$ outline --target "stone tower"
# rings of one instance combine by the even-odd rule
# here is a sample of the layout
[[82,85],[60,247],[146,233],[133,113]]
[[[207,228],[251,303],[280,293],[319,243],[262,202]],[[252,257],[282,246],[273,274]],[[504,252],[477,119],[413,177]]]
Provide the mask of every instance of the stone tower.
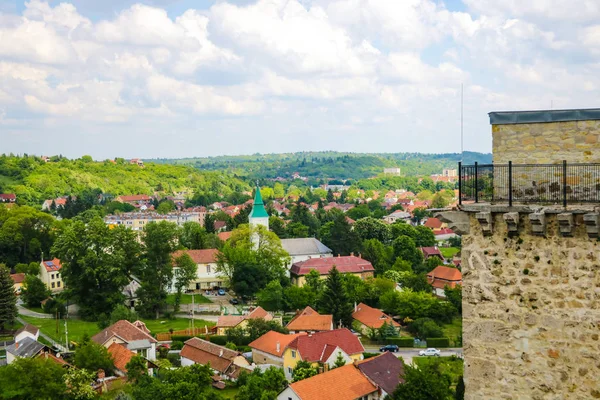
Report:
[[[259,226],[264,226],[268,231],[269,227],[269,216],[264,206],[264,203],[260,192],[260,188],[257,183],[256,187],[256,191],[252,210],[249,216],[249,223],[251,230],[255,229]],[[255,247],[259,246],[258,245],[258,235],[254,232],[251,239]]]

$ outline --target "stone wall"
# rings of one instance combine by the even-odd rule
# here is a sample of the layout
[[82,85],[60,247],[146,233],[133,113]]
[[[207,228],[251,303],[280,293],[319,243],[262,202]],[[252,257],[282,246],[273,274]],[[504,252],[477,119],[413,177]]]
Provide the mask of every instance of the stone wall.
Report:
[[493,147],[493,164],[504,164],[510,162],[523,164],[530,163],[536,164],[557,163],[563,161],[585,163],[600,162],[600,121],[571,121],[565,122],[518,124],[492,125]]
[[[586,228],[583,214],[544,214],[541,230],[539,214],[531,214],[507,213],[488,213],[489,223],[483,223],[485,215],[473,213],[454,213],[453,219],[461,219],[463,230],[469,230],[469,234],[463,236],[462,264],[463,282],[463,339],[464,343],[466,400],[493,399],[553,399],[600,399],[600,242],[595,237],[599,218],[598,214],[590,214],[596,226]],[[462,221],[469,215],[468,225]],[[570,225],[565,228],[565,219]]]

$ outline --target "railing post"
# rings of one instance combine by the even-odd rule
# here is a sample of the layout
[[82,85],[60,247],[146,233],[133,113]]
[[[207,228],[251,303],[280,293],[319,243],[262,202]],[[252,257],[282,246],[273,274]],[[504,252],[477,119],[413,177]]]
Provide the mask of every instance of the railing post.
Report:
[[459,205],[462,205],[462,162],[459,162],[458,165],[459,181],[458,183],[459,197],[458,201]]
[[512,161],[508,161],[508,180],[509,200],[509,207],[513,207],[513,189],[512,184],[513,186],[512,177]]
[[563,207],[567,208],[567,161],[563,159]]
[[475,162],[474,166],[475,178],[474,187],[475,185],[475,203],[478,203],[478,166],[478,162]]

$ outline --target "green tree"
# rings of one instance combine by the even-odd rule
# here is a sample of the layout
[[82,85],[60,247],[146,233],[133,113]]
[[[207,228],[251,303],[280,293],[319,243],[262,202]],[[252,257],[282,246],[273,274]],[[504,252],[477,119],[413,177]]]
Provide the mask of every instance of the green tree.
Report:
[[67,370],[64,376],[65,386],[66,384],[68,398],[76,400],[84,400],[95,399],[97,394],[92,385],[96,374],[94,372],[83,369],[78,369],[72,368]]
[[369,217],[371,216],[371,212],[369,208],[366,204],[362,204],[357,206],[356,206],[347,211],[346,214],[348,217],[353,219],[357,221],[363,218]]
[[183,224],[183,225],[179,233],[179,240],[180,244],[187,248],[191,250],[209,248],[205,246],[205,237],[207,234],[206,230],[202,227],[199,223],[190,221]]
[[336,216],[334,221],[326,223],[321,230],[321,237],[324,244],[332,249],[333,253],[343,255],[345,256],[355,252],[356,253],[360,252],[361,242],[359,237],[347,220],[345,214],[340,214]]
[[211,386],[213,373],[209,365],[196,364],[186,367],[171,369],[162,369],[157,378],[151,377],[145,374],[140,377],[137,384],[133,385],[133,390],[132,394],[134,400],[159,399],[203,400],[218,400],[222,398],[219,395],[215,394]]
[[456,308],[459,314],[462,314],[462,286],[458,285],[453,288],[448,287],[450,286],[445,286],[444,291],[445,296],[448,301]]
[[96,320],[101,313],[112,311],[116,305],[124,303],[124,296],[122,290],[131,280],[130,275],[139,265],[140,247],[136,239],[136,233],[122,226],[110,229],[101,218],[95,218],[87,223],[80,221],[73,221],[57,239],[52,251],[61,259],[62,266],[61,273],[67,292],[80,307],[80,315],[85,319]]
[[73,360],[75,366],[95,372],[100,369],[105,371],[108,376],[114,372],[114,363],[110,354],[106,348],[88,339],[83,341],[78,347],[75,353]]
[[269,218],[269,226],[270,230],[276,234],[279,238],[285,238],[287,237],[286,228],[282,219],[276,216],[272,215]]
[[284,291],[279,280],[274,280],[269,282],[266,287],[258,292],[256,296],[258,305],[259,305],[268,311],[278,311],[283,310],[285,305],[284,296]]
[[284,290],[284,299],[286,307],[285,308],[292,311],[304,309],[307,306],[316,307],[317,293],[308,286],[299,287],[294,285],[289,285]]
[[329,314],[333,315],[334,325],[340,323],[345,327],[351,327],[352,321],[353,306],[348,297],[342,281],[342,277],[334,264],[325,281],[325,288],[320,299],[320,308],[324,314]]
[[184,288],[188,287],[190,282],[197,276],[197,265],[187,253],[182,253],[179,257],[175,258],[173,268],[174,266],[175,289],[176,289],[174,305],[174,313],[178,313],[180,309],[181,299],[182,293]]
[[39,274],[40,268],[40,263],[38,262],[32,262],[28,264],[22,263],[20,263],[15,266],[15,272],[18,273],[24,273],[28,275],[33,275],[35,276]]
[[126,320],[130,322],[134,322],[139,319],[138,314],[134,311],[122,304],[118,304],[107,318],[105,315],[99,319],[98,324],[100,329],[103,329],[121,320]]
[[386,321],[385,321],[383,325],[379,328],[378,327],[378,332],[377,332],[379,337],[384,340],[390,337],[397,337],[399,334],[398,330],[391,324]]
[[296,204],[291,210],[290,215],[292,223],[300,223],[308,228],[308,235],[315,236],[319,233],[320,223],[318,219],[314,215],[310,213],[309,209],[304,205],[300,204]]
[[413,269],[418,267],[423,262],[423,256],[420,250],[417,248],[413,239],[407,236],[398,236],[393,242],[394,253],[396,257],[410,262],[413,267]]
[[18,314],[16,303],[17,299],[14,290],[14,284],[12,278],[11,278],[9,269],[4,265],[0,263],[0,331],[3,331],[6,325],[12,325],[14,322]]
[[411,272],[406,273],[402,273],[399,280],[396,282],[400,283],[401,287],[410,289],[415,292],[423,292],[432,293],[432,285],[428,282],[427,277],[424,273],[419,274],[415,274]]
[[26,275],[23,285],[23,289],[21,295],[26,305],[30,307],[40,307],[41,302],[49,297],[51,293],[50,291],[39,277],[31,275]]
[[176,209],[174,202],[171,200],[163,200],[165,201],[161,201],[156,209],[156,212],[160,214],[167,214],[172,211]]
[[463,376],[461,375],[458,380],[456,387],[454,400],[464,400],[465,391],[465,387],[464,380]]
[[312,367],[311,363],[307,361],[301,360],[296,365],[292,373],[292,378],[293,382],[297,382],[301,380],[309,378],[318,374],[318,369]]
[[308,274],[305,275],[305,287],[309,288],[312,292],[316,293],[320,293],[323,287],[324,282],[321,278],[319,272],[315,269],[311,269]]
[[373,239],[377,240],[382,243],[388,243],[390,239],[391,232],[389,227],[386,223],[379,219],[377,219],[370,217],[357,220],[354,224],[354,229],[358,235],[363,241]]
[[393,252],[393,248],[390,246],[385,246],[383,243],[376,239],[368,239],[363,242],[362,247],[362,257],[371,262],[378,276],[386,272],[392,266]]
[[285,237],[292,238],[305,238],[310,236],[309,227],[306,226],[299,222],[291,222],[286,225],[285,231]]
[[424,226],[416,226],[415,229],[415,235],[413,238],[417,247],[432,247],[436,245],[435,235],[434,235],[432,230]]
[[216,233],[215,229],[214,224],[216,220],[214,214],[206,214],[205,216],[204,223],[204,227],[207,233]]
[[138,271],[141,285],[136,293],[140,302],[140,310],[143,315],[148,316],[153,316],[158,319],[160,312],[166,305],[167,289],[172,281],[173,273],[173,265],[172,254],[177,245],[177,226],[171,222],[162,221],[158,223],[151,223],[147,225],[142,236],[144,261]]
[[63,377],[65,373],[64,369],[52,360],[48,360],[42,357],[35,358],[17,358],[14,362],[7,366],[0,368],[0,398],[5,399],[46,399],[46,400],[63,398],[67,389]]
[[140,355],[135,355],[128,362],[125,367],[127,371],[127,377],[130,382],[138,382],[142,376],[142,375],[147,374],[147,361]]
[[275,400],[277,396],[288,384],[282,369],[274,367],[271,367],[263,373],[258,368],[249,374],[244,374],[238,381],[239,390],[235,397],[235,400]]
[[422,340],[429,338],[436,338],[443,337],[443,332],[439,325],[434,322],[431,318],[418,318],[408,325],[408,330],[412,333],[418,338]]
[[405,382],[397,387],[392,396],[392,400],[447,400],[452,397],[453,392],[450,388],[451,380],[447,375],[440,373],[439,366],[426,368],[414,367],[405,364],[404,369],[404,378]]
[[328,189],[326,197],[327,202],[329,203],[334,202],[335,198],[331,189]]
[[261,318],[249,319],[245,330],[247,335],[250,339],[252,341],[260,337],[271,330],[282,333],[287,334],[288,330],[275,320],[267,321]]
[[338,352],[336,359],[334,363],[334,366],[332,366],[332,369],[344,366],[345,364],[346,366],[346,362],[341,352]]

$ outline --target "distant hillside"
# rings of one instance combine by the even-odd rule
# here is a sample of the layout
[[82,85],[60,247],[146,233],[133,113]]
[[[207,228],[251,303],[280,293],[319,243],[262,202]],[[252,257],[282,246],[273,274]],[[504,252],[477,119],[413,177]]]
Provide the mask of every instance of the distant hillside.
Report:
[[[383,172],[383,168],[390,167],[400,167],[403,176],[421,176],[441,173],[444,168],[456,168],[462,156],[458,153],[438,154],[406,153],[387,153],[373,154],[326,152],[299,152],[297,153],[269,154],[259,154],[240,156],[225,156],[197,158],[147,160],[154,162],[169,164],[180,164],[192,166],[201,170],[225,170],[250,179],[258,179],[282,177],[289,178],[296,172],[305,177],[314,178],[352,179],[356,180],[375,176]],[[476,161],[482,163],[492,163],[492,158],[491,154],[471,152],[464,152],[464,163],[471,164]]]
[[250,190],[250,186],[241,180],[225,172],[211,171],[199,171],[189,166],[147,163],[143,168],[120,159],[115,163],[110,161],[94,162],[88,155],[74,161],[54,156],[50,162],[45,162],[41,158],[32,156],[21,157],[0,155],[0,193],[16,193],[20,202],[33,205],[40,204],[44,200],[66,195],[77,195],[88,189],[99,189],[104,193],[115,195],[130,194],[152,194],[157,193],[167,195],[183,191],[199,193],[204,192],[219,193],[225,196],[231,193]]

